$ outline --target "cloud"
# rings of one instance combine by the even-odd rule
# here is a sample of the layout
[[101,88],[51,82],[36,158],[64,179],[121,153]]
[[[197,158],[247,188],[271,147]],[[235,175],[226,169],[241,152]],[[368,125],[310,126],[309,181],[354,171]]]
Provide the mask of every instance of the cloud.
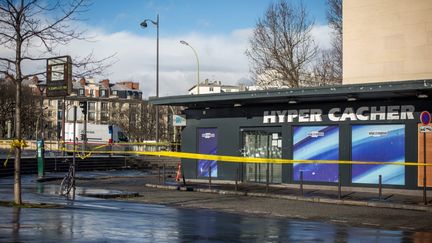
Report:
[[[240,82],[245,82],[250,79],[248,58],[244,54],[248,46],[248,40],[254,30],[250,29],[238,29],[224,35],[206,35],[198,33],[193,33],[177,36],[164,37],[160,39],[159,74],[159,84],[160,96],[181,95],[187,94],[188,89],[197,83],[197,62],[193,51],[190,47],[180,44],[179,40],[185,40],[197,51],[199,60],[199,75],[201,81],[207,79],[220,81],[224,84],[236,84]],[[93,51],[94,55],[99,58],[103,58],[115,53],[117,62],[107,70],[105,76],[93,77],[97,80],[107,78],[114,82],[129,80],[140,83],[140,88],[143,92],[144,97],[154,96],[156,83],[156,37],[145,37],[127,31],[108,33],[101,29],[87,27],[89,36],[93,36],[92,41],[74,41],[57,51],[63,55],[80,56],[82,57]],[[313,26],[312,35],[321,47],[326,48],[330,47],[330,29],[326,26]]]
[[[196,57],[192,49],[188,46],[180,44],[180,40],[185,40],[197,51],[199,64],[200,81],[207,79],[221,81],[225,84],[235,84],[238,80],[248,78],[248,61],[244,53],[248,45],[247,31],[237,30],[229,34],[205,36],[198,33],[191,33],[187,35],[161,38],[159,45],[159,72],[160,96],[187,94],[188,89],[196,84],[198,70]],[[96,40],[91,42],[75,41],[62,50],[75,55],[83,56],[91,51],[99,58],[115,53],[118,62],[107,70],[108,77],[96,77],[96,79],[108,78],[114,82],[128,80],[139,82],[145,97],[155,95],[156,71],[156,38],[144,37],[128,32],[105,33],[99,30],[88,33]]]
[[312,27],[311,34],[320,49],[328,49],[331,47],[332,29],[327,25],[315,25]]

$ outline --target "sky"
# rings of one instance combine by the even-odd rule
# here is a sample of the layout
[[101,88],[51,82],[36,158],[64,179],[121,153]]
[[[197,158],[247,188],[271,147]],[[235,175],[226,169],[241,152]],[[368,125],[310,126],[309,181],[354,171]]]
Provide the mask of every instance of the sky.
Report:
[[[60,50],[66,55],[77,56],[84,56],[91,51],[100,58],[115,54],[115,64],[108,69],[103,76],[94,77],[96,81],[108,78],[111,82],[128,81],[138,82],[145,98],[155,95],[156,77],[156,27],[149,23],[147,28],[140,27],[140,23],[145,19],[155,20],[159,13],[160,44],[159,49],[159,96],[184,95],[197,81],[197,61],[193,51],[190,47],[180,44],[180,39],[187,42],[198,52],[200,80],[220,81],[224,84],[233,85],[243,82],[250,83],[249,63],[245,54],[252,32],[257,20],[263,16],[272,0],[116,0],[94,0],[90,7],[79,17],[81,21],[76,28],[86,30],[86,35],[91,36],[91,41],[74,41]],[[306,0],[304,3],[315,22],[312,33],[317,43],[323,48],[330,48],[330,30],[326,22],[326,5],[325,0]],[[299,0],[287,0],[295,3]]]

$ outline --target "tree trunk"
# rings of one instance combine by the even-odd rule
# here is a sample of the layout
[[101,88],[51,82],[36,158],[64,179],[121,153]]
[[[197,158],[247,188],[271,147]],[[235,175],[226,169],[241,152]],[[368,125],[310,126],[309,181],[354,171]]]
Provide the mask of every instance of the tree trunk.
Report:
[[[16,71],[15,82],[16,88],[15,111],[15,118],[16,116],[15,123],[16,121],[15,128],[15,139],[19,143],[14,143],[15,151],[15,158],[14,165],[15,169],[14,174],[14,200],[15,204],[21,205],[22,201],[21,194],[21,138],[21,105],[22,83],[22,73],[21,66],[22,56],[21,58],[22,50],[22,40],[19,34],[16,39],[16,48],[15,65]],[[20,26],[20,24],[18,21],[17,25]],[[19,28],[17,32],[21,32]]]
[[[19,205],[22,203],[21,194],[21,145],[17,145],[19,146],[15,146],[15,158],[14,165],[15,169],[14,174],[14,202]],[[21,141],[21,118],[20,113],[21,101],[21,80],[16,80],[16,95],[15,114],[16,118],[15,131],[16,136],[15,137],[16,140]]]

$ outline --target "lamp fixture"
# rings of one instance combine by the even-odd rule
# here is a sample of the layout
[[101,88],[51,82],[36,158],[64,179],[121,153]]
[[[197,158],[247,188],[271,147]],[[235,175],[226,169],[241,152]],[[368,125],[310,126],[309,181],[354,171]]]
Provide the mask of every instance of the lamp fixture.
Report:
[[352,102],[357,100],[357,98],[352,96],[348,96],[347,99],[347,101]]
[[417,93],[417,98],[422,99],[428,98],[428,95],[423,93],[419,93],[418,95]]

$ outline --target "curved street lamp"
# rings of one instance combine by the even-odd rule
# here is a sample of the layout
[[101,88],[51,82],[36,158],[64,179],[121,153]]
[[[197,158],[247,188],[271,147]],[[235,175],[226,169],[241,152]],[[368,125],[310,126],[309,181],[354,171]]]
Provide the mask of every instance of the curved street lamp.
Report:
[[197,87],[196,85],[197,89],[197,94],[201,93],[199,91],[200,76],[199,78],[199,60],[198,55],[195,49],[187,42],[183,40],[181,40],[180,43],[184,45],[189,46],[193,51],[195,55],[197,62]]
[[[159,14],[157,14],[157,18],[156,21],[154,21],[150,19],[145,19],[142,23],[141,21],[140,26],[143,28],[147,28],[148,26],[147,22],[149,21],[150,22],[157,27],[157,44],[156,49],[157,53],[156,62],[156,97],[159,97]],[[159,111],[158,107],[155,107],[156,111],[156,141],[158,144],[159,140]]]

